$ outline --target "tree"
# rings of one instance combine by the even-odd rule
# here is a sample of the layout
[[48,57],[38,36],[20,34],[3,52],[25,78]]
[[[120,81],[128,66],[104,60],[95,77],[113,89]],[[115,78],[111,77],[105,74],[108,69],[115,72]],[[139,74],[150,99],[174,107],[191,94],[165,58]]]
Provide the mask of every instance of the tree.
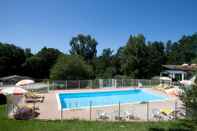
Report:
[[166,55],[170,54],[172,51],[172,45],[173,45],[172,41],[168,40],[170,41],[167,41],[166,45],[165,50]]
[[11,64],[12,62],[9,57],[3,56],[1,56],[0,59],[0,73],[1,71],[0,77],[8,75],[11,75],[12,74],[11,67],[12,69]]
[[58,50],[53,48],[49,48],[45,47],[41,49],[36,55],[29,57],[27,57],[26,61],[23,65],[24,69],[24,74],[30,76],[37,78],[49,78],[50,69],[51,69],[54,64],[55,64],[57,59],[60,54],[63,54]]
[[36,56],[41,58],[43,62],[43,70],[46,72],[43,72],[42,77],[45,78],[49,78],[50,70],[54,64],[55,64],[57,59],[60,54],[63,54],[58,50],[53,48],[49,48],[45,47],[41,49],[36,55]]
[[171,64],[176,64],[191,63],[191,60],[195,58],[196,56],[197,58],[197,33],[192,34],[194,35],[188,36],[183,36],[179,41],[174,43],[171,48],[172,48],[170,53],[168,55],[168,63]]
[[93,39],[90,35],[86,35],[80,34],[76,37],[73,37],[71,41],[70,42],[71,49],[70,52],[71,55],[79,55],[83,57],[85,61],[88,61],[86,62],[91,63],[92,59],[95,57],[96,57],[97,50],[96,49],[97,44],[98,44],[94,38]]
[[125,75],[129,76],[133,78],[147,78],[148,74],[148,68],[147,70],[148,62],[147,60],[148,52],[145,42],[145,39],[143,35],[138,35],[136,36],[130,36],[130,37],[127,43],[125,48],[124,48],[121,65],[121,68],[124,74]]
[[24,51],[26,59],[34,55],[31,53],[31,49],[30,48],[26,48]]
[[121,69],[122,62],[121,64],[124,53],[124,51],[125,47],[120,47],[117,51],[117,52],[113,57],[113,63],[115,67],[116,71],[116,72],[115,76],[119,77],[123,76],[124,78],[126,77],[122,75],[124,74],[123,73]]
[[162,64],[165,64],[166,60],[166,58],[164,48],[164,44],[162,42],[158,42],[156,41],[151,43],[150,41],[147,47],[148,52],[148,56],[145,58],[149,61],[148,64],[148,68],[147,66],[148,72],[148,78],[150,78],[159,74],[160,74],[160,73],[162,69]]
[[12,44],[2,43],[0,41],[0,76],[11,75],[18,74],[20,75],[22,70],[21,66],[24,62],[25,61],[25,57],[24,50],[23,49]]
[[45,61],[43,59],[37,56],[33,56],[28,58],[27,58],[25,63],[23,65],[23,71],[24,75],[30,76],[34,78],[44,78],[43,75],[44,73],[45,75],[45,63],[44,65]]
[[58,59],[56,64],[55,64],[51,70],[50,77],[53,80],[77,80],[90,79],[93,75],[92,67],[86,64],[85,62],[80,56],[76,55],[60,55]]
[[101,55],[102,56],[100,56],[97,58],[95,66],[96,66],[96,77],[99,78],[97,77],[102,78],[112,78],[115,73],[116,75],[116,70],[115,66],[113,62],[114,57],[113,56],[113,51],[109,48],[105,49],[103,49],[103,51]]
[[197,64],[197,57],[193,59],[192,62],[193,64]]

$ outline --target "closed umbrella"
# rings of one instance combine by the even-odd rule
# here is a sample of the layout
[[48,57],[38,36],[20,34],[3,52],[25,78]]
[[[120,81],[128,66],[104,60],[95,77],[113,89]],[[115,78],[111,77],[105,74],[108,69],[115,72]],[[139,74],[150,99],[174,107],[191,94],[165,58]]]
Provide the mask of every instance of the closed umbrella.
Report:
[[16,86],[21,86],[35,83],[34,80],[27,79],[23,79],[25,80],[22,80],[16,83]]

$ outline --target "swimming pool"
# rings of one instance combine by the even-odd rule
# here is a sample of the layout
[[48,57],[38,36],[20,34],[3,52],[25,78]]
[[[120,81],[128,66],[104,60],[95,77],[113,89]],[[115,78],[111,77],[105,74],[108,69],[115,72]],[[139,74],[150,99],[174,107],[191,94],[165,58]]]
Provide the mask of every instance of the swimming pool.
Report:
[[133,90],[129,89],[131,90],[127,90],[109,91],[104,91],[90,92],[72,93],[60,93],[58,94],[59,104],[61,105],[62,109],[78,109],[89,108],[91,102],[93,107],[100,107],[105,106],[116,105],[120,102],[121,104],[132,103],[136,103],[144,101],[155,101],[166,100],[168,96],[164,96],[156,94],[151,93],[142,89],[137,89]]

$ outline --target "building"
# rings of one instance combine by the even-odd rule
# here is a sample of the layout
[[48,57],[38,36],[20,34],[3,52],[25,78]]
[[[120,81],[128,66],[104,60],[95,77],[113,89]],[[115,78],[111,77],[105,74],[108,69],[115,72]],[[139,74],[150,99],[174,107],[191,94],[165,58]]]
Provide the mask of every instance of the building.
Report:
[[193,72],[197,71],[197,64],[183,64],[181,65],[163,65],[163,70],[160,74],[160,76],[167,76],[171,78],[176,81],[180,81],[189,79],[190,78],[191,78]]
[[30,77],[26,76],[12,75],[11,76],[1,77],[0,80],[0,86],[7,85],[14,85],[19,81],[25,79],[33,79]]

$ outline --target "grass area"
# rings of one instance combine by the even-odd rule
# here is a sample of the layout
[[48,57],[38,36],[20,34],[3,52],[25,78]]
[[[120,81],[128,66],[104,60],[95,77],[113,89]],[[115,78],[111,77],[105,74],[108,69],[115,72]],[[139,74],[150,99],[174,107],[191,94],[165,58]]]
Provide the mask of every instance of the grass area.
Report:
[[191,126],[190,123],[182,121],[166,122],[98,122],[92,121],[94,122],[86,121],[73,120],[57,121],[49,121],[31,120],[27,121],[19,120],[13,120],[6,118],[5,111],[5,106],[0,106],[0,131],[61,131],[65,130],[70,131],[147,131],[151,127],[156,127],[163,128],[167,129],[171,127],[178,127],[182,126],[183,127],[187,127]]

